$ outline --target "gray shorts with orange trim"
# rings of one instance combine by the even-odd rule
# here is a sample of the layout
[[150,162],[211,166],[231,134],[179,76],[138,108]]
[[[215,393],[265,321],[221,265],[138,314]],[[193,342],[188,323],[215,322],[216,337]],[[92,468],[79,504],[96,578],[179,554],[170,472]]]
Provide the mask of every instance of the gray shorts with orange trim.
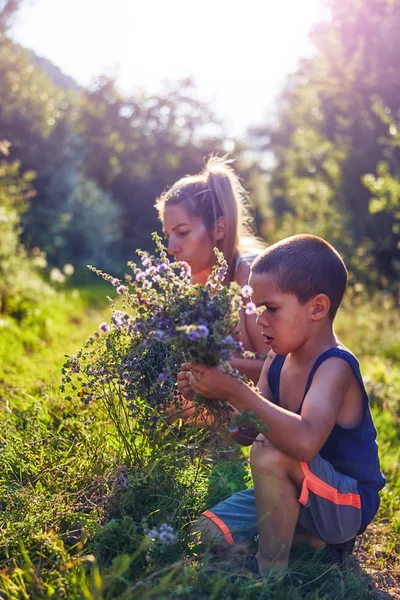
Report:
[[[358,492],[356,480],[350,477],[337,472],[328,461],[318,455],[309,463],[301,462],[300,464],[304,477],[299,502],[301,506],[295,533],[309,533],[328,543],[342,543],[356,537],[361,525],[361,500]],[[233,544],[252,540],[258,533],[258,524],[260,519],[268,518],[268,514],[257,516],[255,506],[254,487],[237,493],[202,514],[211,519],[221,530],[227,542]]]

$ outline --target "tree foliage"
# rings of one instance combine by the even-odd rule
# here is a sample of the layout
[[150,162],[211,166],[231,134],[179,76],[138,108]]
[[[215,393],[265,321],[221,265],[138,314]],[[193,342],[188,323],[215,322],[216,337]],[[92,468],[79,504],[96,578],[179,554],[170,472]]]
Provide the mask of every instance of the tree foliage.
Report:
[[[223,151],[220,130],[214,116],[208,107],[194,98],[191,81],[184,81],[172,86],[162,96],[142,95],[125,98],[119,94],[114,81],[103,77],[93,89],[85,90],[81,98],[77,130],[84,142],[84,169],[87,176],[96,181],[99,186],[110,192],[123,211],[122,233],[124,254],[131,255],[136,247],[149,247],[149,233],[158,226],[154,203],[156,198],[166,186],[188,173],[198,172],[203,166],[204,157],[212,152]],[[206,127],[214,134],[207,135]]]
[[[311,36],[316,48],[315,56],[301,61],[297,74],[290,77],[280,100],[278,122],[274,127],[260,128],[258,133],[273,152],[275,161],[272,171],[272,198],[275,221],[270,225],[277,237],[305,230],[326,237],[342,251],[351,267],[364,282],[375,285],[396,287],[399,260],[398,201],[393,194],[394,183],[399,176],[399,147],[397,143],[397,124],[400,107],[400,83],[396,75],[400,58],[398,31],[400,24],[400,4],[391,0],[329,0],[330,19],[314,28]],[[371,190],[377,199],[376,180],[380,186],[383,179],[386,183],[385,192],[380,188],[380,210],[376,210],[377,204],[371,203]],[[382,202],[383,194],[387,198],[391,187],[391,202]],[[364,175],[378,173],[375,182]]]
[[[186,174],[198,172],[203,166],[204,158],[212,152],[223,152],[221,128],[208,106],[196,99],[192,82],[188,80],[171,85],[160,95],[138,95],[127,98],[120,94],[113,80],[102,78],[88,90],[75,86],[47,61],[40,60],[3,35],[0,39],[0,128],[4,137],[12,142],[10,158],[20,161],[24,169],[36,171],[36,194],[23,219],[24,241],[28,247],[39,246],[53,264],[94,262],[101,257],[132,257],[137,246],[149,247],[151,231],[159,226],[154,205],[155,200],[165,187]],[[87,227],[85,233],[82,226],[92,211],[92,227]],[[90,193],[86,202],[82,200],[82,186]],[[86,216],[77,217],[78,203]],[[98,227],[96,244],[93,235],[93,225]],[[98,205],[93,202],[94,196],[100,201]],[[110,254],[111,237],[113,250]]]
[[31,172],[26,172],[21,176],[19,162],[6,160],[9,153],[9,143],[4,140],[0,140],[0,154],[3,158],[0,162],[0,314],[10,314],[15,317],[21,319],[34,303],[50,290],[44,284],[38,273],[38,268],[46,265],[44,258],[37,250],[30,258],[19,240],[21,214],[27,209],[27,201],[32,192],[32,180],[35,175]]

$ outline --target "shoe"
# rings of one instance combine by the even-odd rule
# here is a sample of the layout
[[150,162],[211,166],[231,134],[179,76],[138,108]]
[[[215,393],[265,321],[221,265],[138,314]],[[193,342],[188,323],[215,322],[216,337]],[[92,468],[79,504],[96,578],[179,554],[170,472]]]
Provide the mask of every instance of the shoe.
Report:
[[321,559],[324,564],[328,564],[332,565],[336,564],[342,566],[344,562],[346,556],[349,556],[352,552],[354,548],[356,540],[356,537],[355,537],[345,542],[337,544],[327,544],[321,552]]
[[[247,555],[242,566],[253,574],[258,582],[264,580],[263,576],[259,572],[258,563],[255,555]],[[289,572],[285,572],[281,573],[276,573],[274,576],[277,582],[278,582],[285,587],[291,586],[295,586],[300,582]]]
[[259,572],[257,559],[255,555],[247,555],[244,560],[243,567],[252,573],[258,576],[258,577],[262,577],[261,576]]

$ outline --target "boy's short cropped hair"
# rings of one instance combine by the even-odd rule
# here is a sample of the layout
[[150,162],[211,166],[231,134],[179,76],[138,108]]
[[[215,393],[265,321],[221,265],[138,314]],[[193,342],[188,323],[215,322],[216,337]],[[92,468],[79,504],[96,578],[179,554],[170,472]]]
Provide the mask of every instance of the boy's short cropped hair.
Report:
[[273,277],[274,282],[282,293],[287,293],[295,295],[300,303],[304,304],[317,295],[322,293],[329,297],[331,304],[329,314],[333,320],[342,300],[347,285],[347,270],[343,260],[333,246],[321,238],[310,234],[302,234],[286,238],[269,247],[253,261],[251,269],[253,274],[266,274]]

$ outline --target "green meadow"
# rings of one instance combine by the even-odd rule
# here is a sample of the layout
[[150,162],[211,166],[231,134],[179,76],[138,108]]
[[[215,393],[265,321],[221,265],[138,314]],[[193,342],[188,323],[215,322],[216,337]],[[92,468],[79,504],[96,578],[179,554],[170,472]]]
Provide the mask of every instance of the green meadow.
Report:
[[[197,50],[223,86],[230,67],[239,68],[235,82],[249,98],[256,97],[244,74],[262,63],[255,74],[266,91],[264,117],[249,114],[248,130],[237,136],[228,130],[229,106],[218,108],[204,100],[191,74],[155,91],[143,91],[138,69],[132,68],[132,94],[123,94],[116,74],[102,73],[91,85],[80,85],[57,65],[13,40],[13,23],[27,18],[28,0],[0,0],[0,600],[215,600],[304,599],[313,600],[400,599],[400,101],[400,3],[393,0],[321,0],[319,21],[310,28],[311,50],[284,79],[273,103],[268,95],[270,66],[276,70],[285,43],[294,47],[290,26],[282,25],[282,46],[246,62],[243,58],[243,29],[253,37],[253,24],[265,22],[265,35],[274,28],[274,12],[283,3],[241,3],[239,31],[223,26],[231,38],[229,45],[209,31],[185,45],[175,36],[184,53]],[[78,381],[76,390],[61,392],[63,364],[111,317],[107,296],[116,290],[87,272],[88,263],[121,279],[127,259],[135,259],[136,249],[153,251],[150,232],[162,229],[154,205],[156,198],[184,176],[201,172],[209,156],[228,156],[248,195],[254,233],[268,244],[301,232],[322,236],[340,252],[350,273],[348,291],[335,326],[340,338],[360,359],[378,433],[381,465],[387,479],[377,517],[357,543],[343,569],[322,564],[317,555],[300,548],[292,551],[289,578],[284,584],[243,574],[243,554],[228,557],[205,551],[188,535],[189,524],[204,510],[250,484],[249,448],[232,451],[179,421],[172,426],[155,417],[155,402],[147,412],[147,430],[137,418],[138,436],[126,442],[132,420],[118,421],[100,402],[90,402],[79,365],[71,363]],[[149,48],[162,51],[171,45],[171,25],[194,16],[198,31],[202,31],[195,14],[166,2],[162,29],[169,39],[165,44],[150,23],[145,27]],[[89,42],[79,45],[69,25],[59,17],[63,36],[57,36],[54,22],[47,28],[55,42],[72,39],[71,50],[84,65]],[[155,398],[134,393],[119,408],[123,416]],[[84,3],[65,3],[75,23],[84,24]],[[144,4],[125,1],[141,24]],[[109,2],[108,11],[128,23],[127,13]],[[120,354],[106,354],[118,374]],[[149,53],[146,46],[139,55],[128,55],[134,65]],[[27,29],[42,34],[43,27],[33,18]],[[162,374],[150,355],[149,372]],[[298,26],[288,8],[287,24]],[[204,50],[215,50],[211,62]],[[251,113],[243,95],[243,111]]]
[[[0,533],[0,594],[3,599],[62,599],[75,600],[175,598],[190,599],[283,598],[334,599],[389,598],[398,593],[400,564],[400,480],[399,476],[400,396],[400,336],[396,328],[399,313],[389,298],[381,296],[369,300],[350,295],[338,318],[337,333],[349,347],[359,352],[377,426],[381,460],[387,483],[381,495],[382,502],[377,518],[358,542],[344,569],[322,565],[317,556],[296,550],[291,559],[292,582],[284,586],[268,580],[258,581],[251,576],[234,577],[240,570],[240,556],[231,563],[211,553],[202,554],[188,539],[187,524],[203,510],[233,492],[250,485],[246,455],[235,461],[210,453],[180,471],[179,479],[167,477],[174,465],[176,448],[171,447],[171,456],[159,459],[156,452],[142,472],[130,468],[117,433],[100,406],[86,405],[78,398],[67,402],[59,390],[64,355],[75,352],[109,315],[106,285],[98,284],[57,293],[19,323],[8,316],[1,321],[0,356],[1,433],[0,438],[0,499],[2,514]],[[167,523],[173,528],[177,541],[171,545],[151,542],[145,528]]]

